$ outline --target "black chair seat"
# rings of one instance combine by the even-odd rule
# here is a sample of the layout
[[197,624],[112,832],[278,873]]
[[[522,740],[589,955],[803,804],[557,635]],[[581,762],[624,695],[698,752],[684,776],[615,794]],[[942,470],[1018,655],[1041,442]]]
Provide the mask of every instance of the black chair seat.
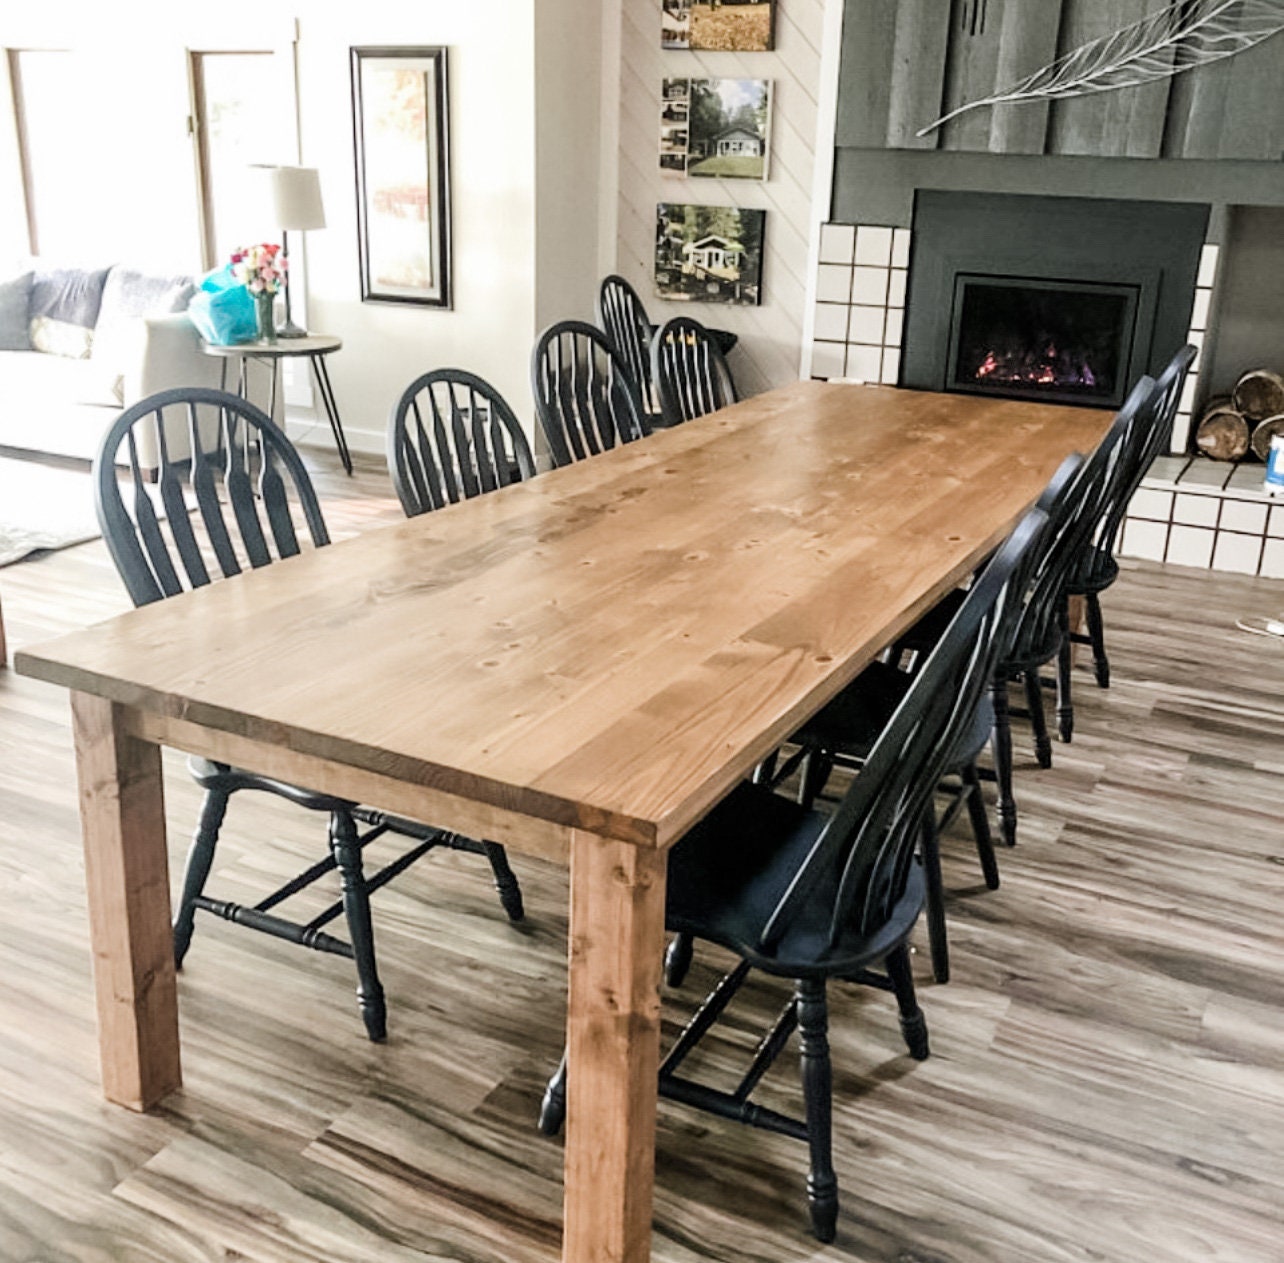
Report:
[[1113,555],[1096,549],[1086,564],[1073,576],[1067,586],[1067,594],[1073,596],[1081,596],[1106,590],[1115,582],[1119,574],[1119,566]]
[[216,788],[230,792],[246,789],[268,792],[310,810],[325,812],[344,811],[350,812],[357,806],[352,801],[309,790],[265,776],[193,755],[188,762],[189,772],[198,785],[208,790]]
[[925,902],[921,870],[917,864],[891,917],[870,937],[852,928],[831,948],[826,946],[841,873],[836,866],[820,878],[813,898],[770,956],[757,949],[764,929],[829,819],[828,814],[789,801],[766,786],[743,784],[674,846],[669,858],[666,921],[670,931],[688,933],[726,947],[765,972],[793,979],[855,972],[881,960],[908,935]]

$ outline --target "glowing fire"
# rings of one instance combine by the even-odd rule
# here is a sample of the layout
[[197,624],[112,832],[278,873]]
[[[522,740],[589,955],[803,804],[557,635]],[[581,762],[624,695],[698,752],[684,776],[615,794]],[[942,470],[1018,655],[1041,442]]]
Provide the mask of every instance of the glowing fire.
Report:
[[974,373],[974,380],[994,384],[1031,385],[1056,387],[1073,386],[1096,387],[1097,379],[1091,367],[1082,356],[1060,352],[1053,341],[1049,340],[1019,352],[1001,353],[992,349],[986,352]]

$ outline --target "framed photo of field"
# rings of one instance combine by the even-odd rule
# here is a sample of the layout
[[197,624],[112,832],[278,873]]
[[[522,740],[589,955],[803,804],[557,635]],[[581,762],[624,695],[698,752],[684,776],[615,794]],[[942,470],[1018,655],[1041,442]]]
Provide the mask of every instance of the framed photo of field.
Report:
[[768,167],[772,85],[768,80],[726,78],[722,79],[666,79],[662,88],[660,164],[663,173],[700,177],[766,180]]
[[655,278],[657,295],[672,300],[759,305],[766,210],[669,203],[658,204],[655,255]]
[[776,0],[662,0],[662,21],[661,46],[666,49],[742,52],[767,51],[774,48],[774,25]]
[[447,51],[444,47],[355,47],[350,49],[362,300],[451,307],[451,245]]

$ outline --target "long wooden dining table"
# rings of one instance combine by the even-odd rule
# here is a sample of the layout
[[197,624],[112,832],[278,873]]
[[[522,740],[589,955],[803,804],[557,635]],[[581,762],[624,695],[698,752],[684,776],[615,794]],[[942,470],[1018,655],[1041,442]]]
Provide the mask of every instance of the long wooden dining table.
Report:
[[996,546],[1070,451],[1092,449],[1111,418],[1097,410],[843,384],[799,382],[559,471],[140,609],[17,655],[17,670],[71,689],[104,1091],[110,1101],[144,1111],[181,1084],[178,1000],[172,949],[160,747],[171,746],[570,864],[568,1097],[563,1252],[566,1263],[642,1263],[650,1254],[667,847]]

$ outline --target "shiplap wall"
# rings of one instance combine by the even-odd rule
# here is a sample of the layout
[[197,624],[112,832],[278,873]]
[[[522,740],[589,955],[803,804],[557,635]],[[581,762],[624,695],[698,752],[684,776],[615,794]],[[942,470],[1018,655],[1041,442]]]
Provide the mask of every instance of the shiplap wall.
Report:
[[[824,0],[781,0],[776,14],[776,48],[772,52],[743,54],[665,51],[660,48],[660,0],[624,0],[621,36],[619,198],[617,270],[637,288],[653,320],[660,322],[680,313],[737,333],[741,339],[729,362],[741,391],[748,395],[798,378],[800,368],[812,220],[825,217],[827,207],[812,209],[812,196]],[[770,170],[768,181],[675,178],[660,174],[658,159],[661,84],[665,77],[738,77],[771,79],[774,85]],[[653,268],[656,204],[664,201],[763,208],[767,211],[761,305],[755,308],[713,303],[666,302],[655,295]]]

